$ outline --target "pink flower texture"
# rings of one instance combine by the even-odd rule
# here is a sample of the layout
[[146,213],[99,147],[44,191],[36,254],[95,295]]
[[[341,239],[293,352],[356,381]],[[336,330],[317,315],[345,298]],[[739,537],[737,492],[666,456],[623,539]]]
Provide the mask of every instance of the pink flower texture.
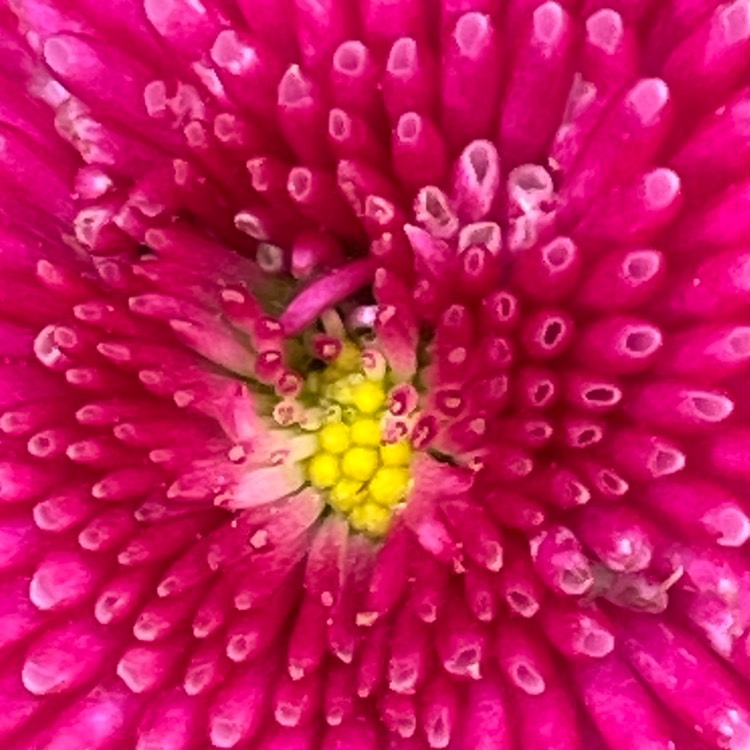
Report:
[[0,12],[0,748],[14,750],[750,750],[750,93],[750,0],[10,0]]

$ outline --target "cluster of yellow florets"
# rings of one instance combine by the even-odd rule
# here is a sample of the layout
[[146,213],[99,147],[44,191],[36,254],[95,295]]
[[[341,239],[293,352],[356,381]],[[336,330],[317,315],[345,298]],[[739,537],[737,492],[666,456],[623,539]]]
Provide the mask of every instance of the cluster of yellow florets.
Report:
[[395,508],[407,498],[410,482],[411,445],[405,440],[389,443],[384,440],[382,423],[387,404],[387,385],[384,373],[364,371],[358,348],[348,343],[338,358],[325,370],[308,379],[308,387],[325,411],[325,418],[317,432],[318,450],[307,462],[307,477],[314,487],[326,491],[330,507],[347,516],[352,528],[378,537],[387,531]]

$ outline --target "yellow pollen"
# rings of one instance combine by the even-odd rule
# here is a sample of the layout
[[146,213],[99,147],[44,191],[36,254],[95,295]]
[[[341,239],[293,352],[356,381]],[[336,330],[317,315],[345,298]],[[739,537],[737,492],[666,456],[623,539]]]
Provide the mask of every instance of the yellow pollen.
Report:
[[382,441],[380,424],[377,420],[365,418],[361,418],[353,422],[350,429],[352,442],[357,445],[373,447],[379,447]]
[[378,452],[373,448],[368,448],[356,446],[351,448],[343,455],[341,463],[341,468],[344,475],[353,479],[364,482],[370,480],[377,470],[379,462]]
[[305,400],[299,402],[300,415],[296,423],[311,441],[300,442],[300,448],[308,451],[302,460],[306,461],[307,479],[312,486],[323,493],[330,508],[346,517],[354,530],[376,537],[387,534],[396,508],[406,501],[412,483],[410,469],[412,450],[409,440],[387,443],[383,425],[389,393],[392,384],[384,357],[373,350],[367,350],[365,357],[353,342],[345,342],[340,355],[324,369],[310,373],[305,384]]
[[319,431],[319,442],[322,449],[333,454],[342,454],[350,447],[350,428],[340,421],[327,424]]
[[330,501],[332,506],[340,512],[347,513],[354,509],[362,500],[364,496],[360,494],[364,486],[364,483],[345,477],[338,481],[334,487],[330,490]]
[[354,508],[350,515],[350,521],[354,527],[375,536],[381,536],[385,534],[390,526],[391,514],[389,510],[371,502],[367,502]]
[[334,486],[339,479],[341,474],[338,460],[334,455],[323,452],[318,452],[310,461],[308,468],[308,473],[310,480],[315,487],[319,489],[327,489]]
[[382,506],[393,507],[404,499],[409,489],[410,473],[408,469],[400,467],[384,467],[379,468],[367,486],[371,499]]
[[381,445],[380,450],[380,460],[384,466],[395,467],[408,466],[411,460],[412,454],[411,444],[405,440],[394,443],[389,443]]
[[379,411],[386,401],[386,394],[381,384],[370,380],[366,380],[353,388],[353,403],[362,414],[372,415]]

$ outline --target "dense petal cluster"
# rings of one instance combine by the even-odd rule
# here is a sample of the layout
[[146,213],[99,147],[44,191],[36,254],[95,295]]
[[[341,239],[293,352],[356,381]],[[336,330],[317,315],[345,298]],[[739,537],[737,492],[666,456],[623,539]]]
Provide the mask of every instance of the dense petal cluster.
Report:
[[428,750],[750,750],[750,400],[750,0],[14,0],[0,11],[0,714],[0,745],[9,750]]

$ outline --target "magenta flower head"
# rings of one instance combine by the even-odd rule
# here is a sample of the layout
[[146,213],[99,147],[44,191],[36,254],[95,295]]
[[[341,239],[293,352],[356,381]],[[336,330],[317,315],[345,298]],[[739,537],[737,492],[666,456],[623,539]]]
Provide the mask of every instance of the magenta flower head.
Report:
[[0,13],[0,747],[10,750],[750,750],[750,9],[750,0],[13,0]]

